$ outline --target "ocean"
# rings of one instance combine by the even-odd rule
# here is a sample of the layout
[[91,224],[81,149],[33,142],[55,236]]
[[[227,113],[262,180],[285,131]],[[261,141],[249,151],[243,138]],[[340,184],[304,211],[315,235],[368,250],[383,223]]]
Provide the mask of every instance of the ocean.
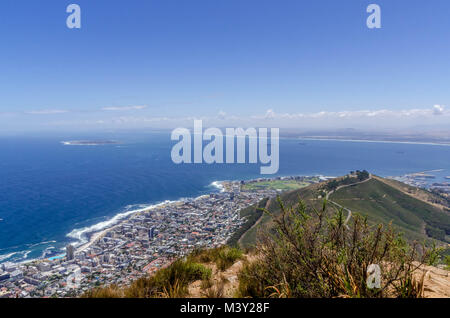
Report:
[[[260,164],[200,165],[188,164],[177,165],[172,162],[170,156],[171,149],[175,142],[171,141],[169,133],[151,133],[139,135],[125,134],[121,135],[83,136],[0,137],[0,263],[6,261],[20,262],[42,257],[59,255],[68,243],[80,244],[86,240],[89,233],[107,227],[136,210],[163,202],[193,197],[220,190],[213,182],[224,180],[242,180],[260,177]],[[280,144],[280,163],[279,176],[296,175],[312,175],[339,176],[354,170],[364,169],[381,176],[396,176],[420,171],[437,170],[437,180],[443,181],[445,176],[450,175],[450,146],[438,145],[372,142],[361,142],[281,139]],[[62,145],[61,140],[116,140],[121,143],[92,146],[74,146]]]

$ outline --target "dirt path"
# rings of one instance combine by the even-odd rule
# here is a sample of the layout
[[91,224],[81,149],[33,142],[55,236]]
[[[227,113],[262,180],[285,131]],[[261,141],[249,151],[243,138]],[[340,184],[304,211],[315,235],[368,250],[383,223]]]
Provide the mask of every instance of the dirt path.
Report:
[[350,209],[346,208],[339,204],[329,199],[330,195],[336,192],[341,189],[348,187],[353,186],[367,182],[371,180],[372,178],[372,174],[370,174],[368,178],[362,181],[358,182],[352,184],[344,185],[338,187],[334,190],[330,191],[326,196],[326,200],[337,206],[338,208],[343,209],[348,212],[347,218],[346,219],[344,223],[344,225],[348,228],[347,224],[349,221],[352,215],[352,211]]
[[[329,200],[329,196],[333,193],[343,188],[360,184],[370,181],[372,178],[372,174],[370,174],[368,178],[362,181],[361,181],[347,185],[343,185],[334,190],[329,192],[326,197],[326,200],[337,206],[342,209],[346,210],[348,213],[347,217],[344,224],[347,225],[352,215],[352,211],[331,200]],[[263,218],[264,214],[262,214],[258,220],[254,223],[252,227],[248,229],[245,233],[242,234],[238,241],[238,245],[242,247],[242,239],[247,233],[255,228],[259,225]],[[268,209],[269,205],[270,204],[272,199],[269,199],[266,204],[265,209]]]

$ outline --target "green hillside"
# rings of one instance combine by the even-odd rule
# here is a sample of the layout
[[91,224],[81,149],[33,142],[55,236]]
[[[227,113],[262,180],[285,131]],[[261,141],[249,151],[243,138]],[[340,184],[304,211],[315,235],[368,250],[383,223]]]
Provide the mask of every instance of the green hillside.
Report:
[[[367,217],[370,223],[382,223],[387,225],[392,221],[393,226],[399,231],[404,233],[406,238],[413,240],[421,240],[433,238],[443,242],[450,243],[450,213],[413,197],[384,182],[382,178],[369,180],[366,182],[342,188],[331,194],[329,200],[335,202],[352,211],[353,214],[358,213]],[[320,209],[323,203],[324,189],[328,189],[329,182],[317,184],[281,194],[281,198],[285,205],[296,205],[300,198],[308,206]],[[256,226],[243,234],[240,242],[243,247],[251,246],[256,242],[257,232],[263,228],[271,228],[271,217],[265,213]],[[273,199],[268,203],[268,209],[274,216],[281,212],[277,201]]]
[[394,225],[404,232],[406,236],[412,239],[420,239],[426,236],[442,241],[446,241],[446,235],[450,235],[450,214],[438,208],[405,194],[383,182],[374,179],[368,180],[368,182],[341,189],[330,196],[330,200],[334,201],[351,210],[368,217],[369,221],[386,224],[392,221]]
[[[312,184],[312,185],[292,191],[286,192],[281,195],[282,200],[287,204],[292,205],[298,203],[299,197],[309,205],[312,206],[319,207],[321,203],[322,205],[323,199],[317,199],[317,194],[319,190],[319,184]],[[269,214],[261,213],[261,218],[256,226],[252,227],[243,234],[240,240],[240,245],[243,247],[250,247],[256,243],[257,237],[258,232],[262,229],[267,229],[271,228],[272,224],[272,218]],[[267,207],[271,214],[276,215],[280,213],[280,207],[278,203],[275,199],[271,199]]]

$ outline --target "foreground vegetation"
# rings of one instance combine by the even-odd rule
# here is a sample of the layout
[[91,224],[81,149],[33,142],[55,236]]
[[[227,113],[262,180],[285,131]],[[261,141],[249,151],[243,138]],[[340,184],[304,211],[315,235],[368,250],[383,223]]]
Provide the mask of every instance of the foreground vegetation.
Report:
[[[243,252],[239,249],[227,246],[212,249],[198,250],[158,271],[152,276],[141,278],[127,287],[109,286],[98,288],[86,293],[83,297],[104,298],[134,298],[189,297],[189,286],[198,280],[201,291],[197,296],[211,298],[224,296],[223,290],[228,278],[221,274],[241,259],[245,262],[238,273],[238,284],[234,297],[271,297],[316,298],[349,297],[379,298],[384,297],[414,298],[423,297],[425,276],[419,269],[424,265],[433,265],[438,261],[440,250],[434,247],[428,249],[422,244],[414,243],[408,244],[401,234],[396,233],[392,226],[385,227],[381,224],[372,227],[362,215],[354,215],[349,223],[345,223],[346,218],[342,210],[329,209],[325,201],[320,210],[310,209],[301,201],[294,206],[286,206],[278,199],[281,212],[278,216],[271,216],[275,225],[274,231],[270,233],[263,232],[259,243],[252,252],[252,261],[244,261]],[[376,283],[369,270],[371,264],[379,265],[380,271],[380,286],[371,286],[369,282]],[[450,262],[448,256],[445,262]],[[212,277],[213,271],[217,277]]]
[[224,271],[234,264],[237,260],[242,258],[243,252],[238,248],[226,246],[216,248],[212,249],[206,249],[194,251],[189,257],[189,259],[203,263],[209,264],[214,263],[220,271]]
[[[420,268],[424,265],[435,265],[440,257],[450,270],[450,250],[436,249],[433,238],[444,242],[448,238],[449,216],[446,211],[424,201],[415,198],[377,177],[369,180],[364,170],[356,174],[359,180],[368,180],[333,192],[330,199],[353,211],[348,220],[348,211],[335,208],[335,204],[328,204],[323,193],[327,191],[327,183],[318,184],[282,194],[277,200],[267,198],[255,205],[242,210],[240,215],[247,218],[247,222],[229,241],[227,246],[212,249],[198,250],[158,271],[152,276],[141,278],[127,287],[105,286],[86,293],[84,297],[116,298],[125,297],[137,298],[148,297],[191,297],[192,285],[196,286],[196,297],[221,297],[225,295],[243,297],[311,297],[318,298],[341,297],[391,297],[408,298],[423,297],[425,275]],[[373,272],[368,271],[370,265],[378,265],[380,270],[380,286],[373,288],[367,282],[373,282]],[[228,270],[238,276],[232,295],[229,288],[224,294],[224,286],[231,286],[224,273]],[[247,261],[238,245],[246,247],[252,246],[251,261]],[[238,261],[242,260],[237,267],[229,268]]]
[[[426,240],[429,244],[434,240],[450,243],[450,212],[431,203],[438,200],[441,205],[446,203],[434,194],[402,184],[409,191],[402,192],[397,182],[377,177],[367,180],[365,171],[359,172],[360,178],[337,178],[344,181],[345,185],[352,184],[347,180],[353,180],[356,184],[338,190],[332,193],[329,199],[349,209],[366,217],[370,225],[382,224],[387,227],[392,221],[392,226],[396,231],[404,233],[406,240]],[[286,205],[296,205],[300,197],[309,209],[321,209],[323,200],[329,188],[335,188],[328,184],[334,181],[330,181],[311,185],[307,187],[283,193],[279,196]],[[243,234],[241,241],[243,247],[255,246],[257,240],[257,231],[268,231],[275,226],[273,219],[282,213],[281,209],[276,200],[271,199],[267,206],[270,214],[263,214],[257,226]],[[424,200],[420,200],[407,193],[416,194],[418,190]],[[360,179],[368,181],[362,183],[358,183]]]
[[113,285],[96,288],[86,293],[83,297],[88,298],[179,298],[187,296],[189,284],[199,280],[203,281],[203,289],[211,291],[211,286],[207,286],[211,280],[212,270],[201,263],[207,263],[214,264],[221,271],[225,270],[242,257],[242,251],[238,249],[225,246],[213,249],[198,250],[183,259],[177,260],[167,267],[159,270],[152,276],[144,277],[137,280],[127,287],[122,287]]
[[[434,264],[438,257],[438,250],[434,248],[428,249],[416,243],[410,245],[390,226],[386,228],[381,224],[375,227],[369,225],[366,218],[356,214],[352,219],[351,224],[345,224],[345,217],[342,210],[333,213],[327,209],[326,201],[320,210],[309,210],[302,201],[295,207],[285,207],[280,199],[279,203],[282,214],[275,218],[276,229],[272,235],[265,235],[256,249],[257,260],[245,265],[239,276],[239,297],[318,297],[322,298],[339,297],[419,297],[423,295],[423,279],[416,279],[413,273],[424,264]],[[380,288],[370,288],[368,281],[369,276],[368,269],[370,264],[377,264],[381,270]]]
[[158,271],[152,276],[141,278],[137,280],[127,287],[121,287],[114,285],[94,289],[85,294],[83,297],[90,298],[175,298],[187,296],[187,288],[189,284],[196,280],[207,279],[211,278],[211,270],[207,268],[202,264],[196,263],[189,259],[181,259],[176,261],[169,266]]

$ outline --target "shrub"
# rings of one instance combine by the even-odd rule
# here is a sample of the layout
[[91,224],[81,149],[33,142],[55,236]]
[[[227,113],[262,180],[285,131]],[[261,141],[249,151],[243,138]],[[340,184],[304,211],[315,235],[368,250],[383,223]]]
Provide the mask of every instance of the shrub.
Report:
[[[423,264],[430,261],[437,254],[435,249],[428,250],[416,243],[408,245],[401,235],[394,232],[391,226],[385,228],[381,225],[370,227],[366,219],[358,215],[353,215],[351,224],[346,224],[343,210],[329,211],[325,200],[321,211],[309,209],[300,201],[296,207],[287,207],[278,199],[282,214],[274,220],[276,229],[273,234],[264,236],[257,248],[258,259],[254,262],[245,264],[239,276],[240,283],[238,292],[240,297],[409,297],[418,297],[422,296],[422,282],[414,280],[413,273]],[[369,288],[367,282],[368,276],[367,269],[370,264],[377,264],[381,270],[381,287],[373,289]]]
[[224,291],[225,285],[228,281],[225,277],[221,276],[219,281],[215,284],[213,283],[215,282],[209,281],[208,283],[202,284],[202,291],[201,293],[203,297],[208,298],[223,298],[224,296]]
[[450,256],[448,255],[446,255],[444,261],[446,266],[445,269],[449,271],[450,271]]
[[231,266],[239,259],[242,257],[242,251],[236,248],[226,248],[221,251],[220,251],[218,255],[218,259],[216,261],[217,266],[220,271],[223,271],[227,269]]
[[89,291],[81,297],[88,298],[121,298],[123,295],[122,291],[115,285],[111,285],[111,286],[100,288],[96,288]]
[[127,287],[120,290],[114,286],[95,289],[87,293],[84,297],[95,298],[104,298],[111,297],[118,298],[122,297],[129,298],[151,298],[155,297],[176,298],[184,297],[187,293],[187,289],[189,284],[197,280],[208,280],[211,276],[211,270],[200,264],[195,263],[188,259],[186,260],[181,259],[176,261],[166,268],[161,269],[152,276],[140,278]]
[[242,257],[242,251],[237,248],[226,246],[216,248],[212,249],[198,250],[192,253],[189,258],[193,261],[204,263],[215,263],[217,267],[220,271],[224,271],[234,264],[236,261]]

